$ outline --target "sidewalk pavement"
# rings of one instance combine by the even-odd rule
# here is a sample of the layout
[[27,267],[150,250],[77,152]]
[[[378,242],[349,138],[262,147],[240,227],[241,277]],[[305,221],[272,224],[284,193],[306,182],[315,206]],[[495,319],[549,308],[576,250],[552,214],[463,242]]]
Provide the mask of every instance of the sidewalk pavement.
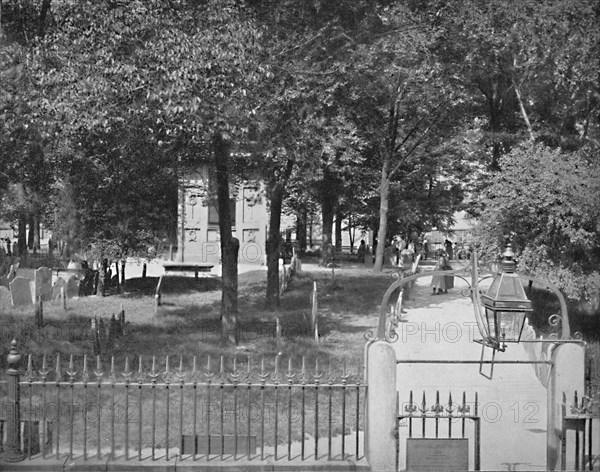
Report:
[[[408,403],[410,391],[414,389],[413,402],[420,404],[425,391],[429,409],[435,401],[436,390],[440,392],[440,403],[447,404],[450,391],[454,405],[461,402],[463,391],[467,393],[467,403],[472,405],[477,391],[481,421],[481,470],[545,470],[546,458],[546,389],[538,379],[533,364],[511,364],[495,365],[492,381],[479,374],[479,363],[471,364],[397,364],[400,411]],[[480,360],[481,345],[473,341],[480,338],[476,324],[470,298],[462,296],[460,292],[468,284],[455,277],[455,288],[445,295],[432,296],[428,277],[418,280],[410,299],[405,305],[406,312],[397,330],[400,339],[393,344],[398,360]],[[521,344],[510,344],[504,353],[496,353],[496,360],[511,360],[528,361],[533,360]],[[400,470],[405,469],[407,427],[400,427]],[[413,421],[413,437],[421,437],[421,421]],[[440,437],[447,437],[448,422],[440,421]],[[457,422],[453,425],[453,437],[460,437],[461,424]],[[473,467],[473,438],[469,437],[470,467]],[[434,437],[434,426],[428,422],[427,437]],[[486,348],[484,358],[491,359],[491,350]],[[489,364],[483,366],[484,372],[489,373]]]

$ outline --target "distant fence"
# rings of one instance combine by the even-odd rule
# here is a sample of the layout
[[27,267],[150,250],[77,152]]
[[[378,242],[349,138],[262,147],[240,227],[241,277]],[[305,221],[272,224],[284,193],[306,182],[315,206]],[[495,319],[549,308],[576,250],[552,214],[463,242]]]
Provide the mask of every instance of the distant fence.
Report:
[[23,375],[18,369],[19,357],[14,342],[8,360],[7,380],[0,382],[0,396],[3,406],[0,427],[6,434],[2,446],[5,452],[4,461],[37,459],[104,460],[137,461],[141,466],[157,460],[199,461],[244,459],[259,464],[263,461],[345,461],[358,462],[364,458],[362,435],[366,389],[361,371],[349,372],[345,366],[322,365],[323,359],[312,359],[310,367],[306,358],[286,359],[284,367],[282,358],[253,360],[250,356],[243,359],[204,358],[202,363],[195,357],[185,360],[179,356],[174,367],[171,358],[136,358],[135,364],[124,358],[122,370],[118,370],[114,357],[104,363],[99,356],[92,360],[85,356],[76,362],[72,356],[66,363],[58,356],[50,362],[44,357],[36,360],[28,355]]

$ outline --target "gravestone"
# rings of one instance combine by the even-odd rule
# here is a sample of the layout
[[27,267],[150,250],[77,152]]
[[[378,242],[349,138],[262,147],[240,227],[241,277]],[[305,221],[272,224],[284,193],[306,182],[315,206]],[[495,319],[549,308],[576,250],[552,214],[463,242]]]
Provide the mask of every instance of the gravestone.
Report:
[[17,276],[10,282],[10,286],[12,305],[16,307],[20,306],[24,306],[33,305],[32,296],[30,284],[30,281],[24,277]]
[[17,270],[19,269],[20,263],[21,262],[17,262],[13,264],[12,264],[7,275],[8,280],[9,284],[17,275]]
[[67,299],[72,298],[78,297],[79,295],[79,290],[80,280],[76,277],[73,276],[68,278],[65,285],[66,295]]
[[10,290],[6,287],[4,286],[0,286],[0,307],[7,307],[11,305],[12,303]]
[[52,287],[51,294],[51,300],[53,301],[60,298],[61,294],[61,288],[66,287],[66,285],[65,280],[61,277],[59,277],[53,285]]
[[46,267],[42,267],[35,271],[35,292],[36,298],[40,297],[42,301],[50,301],[52,294],[52,273],[51,269]]

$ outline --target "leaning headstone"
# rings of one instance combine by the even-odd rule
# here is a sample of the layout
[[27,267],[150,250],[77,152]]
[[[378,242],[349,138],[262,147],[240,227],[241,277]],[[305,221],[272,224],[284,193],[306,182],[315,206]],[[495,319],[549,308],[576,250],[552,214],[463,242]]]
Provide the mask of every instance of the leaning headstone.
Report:
[[32,297],[30,285],[30,281],[23,277],[17,276],[10,282],[10,286],[12,305],[16,307],[19,306],[25,306],[32,305]]
[[74,298],[79,296],[79,290],[80,280],[75,277],[71,277],[67,279],[66,284],[65,291],[66,289],[66,297],[69,298]]
[[9,271],[7,275],[8,280],[9,284],[17,275],[17,271],[19,267],[20,263],[19,262],[15,262],[17,263],[11,265]]
[[52,294],[52,269],[45,267],[41,267],[35,271],[35,290],[36,298],[39,297],[43,301],[50,301]]

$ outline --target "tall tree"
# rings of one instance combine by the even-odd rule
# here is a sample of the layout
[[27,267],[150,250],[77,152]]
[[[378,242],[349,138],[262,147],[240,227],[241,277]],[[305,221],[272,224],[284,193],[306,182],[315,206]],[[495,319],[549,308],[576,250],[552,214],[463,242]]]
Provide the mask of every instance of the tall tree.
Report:
[[[90,132],[110,134],[116,130],[145,130],[144,136],[148,146],[163,148],[162,156],[173,156],[177,159],[165,159],[164,165],[176,172],[201,163],[218,162],[226,167],[231,147],[240,147],[256,106],[252,96],[269,70],[260,65],[264,54],[260,42],[261,31],[240,1],[231,0],[226,2],[136,2],[126,5],[109,1],[61,3],[54,13],[57,25],[33,52],[30,68],[46,98],[37,104],[45,118],[77,143],[81,135]],[[227,242],[223,247],[223,263],[229,267],[223,273],[223,319],[228,320],[227,326],[235,325],[237,260]],[[229,200],[220,184],[218,195],[220,213],[226,218]],[[228,234],[224,220],[222,241],[231,241]],[[199,149],[205,149],[204,155],[192,154]]]

